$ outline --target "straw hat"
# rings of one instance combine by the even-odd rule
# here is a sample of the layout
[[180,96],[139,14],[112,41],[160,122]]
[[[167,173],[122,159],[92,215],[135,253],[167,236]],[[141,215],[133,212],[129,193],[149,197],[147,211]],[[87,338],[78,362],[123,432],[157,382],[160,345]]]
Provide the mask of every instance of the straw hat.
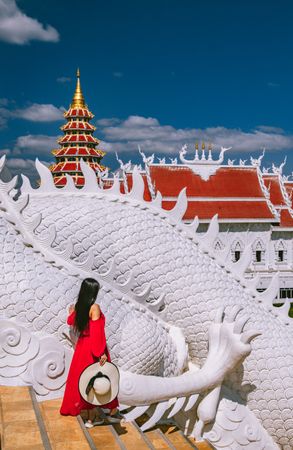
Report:
[[118,395],[119,387],[119,372],[117,367],[112,363],[106,361],[102,367],[98,361],[85,368],[79,379],[79,392],[83,399],[89,403],[97,406],[106,404],[110,402]]

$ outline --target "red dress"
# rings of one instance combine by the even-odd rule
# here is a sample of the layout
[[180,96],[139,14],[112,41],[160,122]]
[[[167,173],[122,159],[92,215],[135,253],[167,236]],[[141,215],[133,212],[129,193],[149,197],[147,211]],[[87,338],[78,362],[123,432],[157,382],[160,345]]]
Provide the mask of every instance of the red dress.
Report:
[[[80,414],[81,410],[95,408],[96,406],[85,401],[80,395],[78,387],[79,378],[83,370],[92,363],[97,362],[99,357],[105,353],[107,356],[107,361],[110,361],[110,356],[106,344],[106,340],[104,328],[105,326],[105,318],[102,311],[98,320],[89,319],[89,323],[87,327],[80,335],[78,339],[71,363],[66,384],[63,400],[60,410],[61,415],[70,415],[75,416]],[[117,397],[109,403],[100,406],[111,409],[115,408],[119,405]],[[75,310],[68,316],[67,321],[68,325],[73,325],[75,318]]]

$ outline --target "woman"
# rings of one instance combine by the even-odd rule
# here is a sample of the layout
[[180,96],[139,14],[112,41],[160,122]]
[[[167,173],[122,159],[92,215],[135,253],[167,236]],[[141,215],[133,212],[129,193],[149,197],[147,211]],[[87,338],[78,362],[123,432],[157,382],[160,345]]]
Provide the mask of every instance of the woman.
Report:
[[[99,283],[93,278],[87,278],[82,282],[77,301],[75,305],[70,305],[67,321],[68,325],[72,326],[79,335],[69,371],[63,400],[60,411],[61,415],[70,415],[75,416],[80,414],[81,410],[92,410],[97,407],[89,403],[84,400],[79,393],[78,384],[79,378],[84,369],[91,364],[99,360],[101,366],[108,360],[110,363],[110,356],[107,348],[104,328],[105,326],[105,318],[98,305],[95,303],[100,287]],[[109,403],[100,407],[110,409],[110,415],[107,417],[110,422],[119,422],[122,417],[117,410],[118,402],[117,397]],[[90,428],[93,426],[93,420],[89,419],[85,425]],[[103,423],[101,421],[94,424]]]

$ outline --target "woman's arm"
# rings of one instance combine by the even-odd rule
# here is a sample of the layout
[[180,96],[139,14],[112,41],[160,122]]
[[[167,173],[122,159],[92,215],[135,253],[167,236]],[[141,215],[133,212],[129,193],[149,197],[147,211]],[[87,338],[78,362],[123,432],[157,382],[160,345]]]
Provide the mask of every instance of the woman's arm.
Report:
[[90,312],[90,317],[91,319],[89,324],[90,330],[91,350],[94,356],[98,358],[102,357],[103,363],[105,359],[104,357],[106,346],[106,340],[104,327],[105,323],[104,317],[100,310],[99,306],[96,304],[91,307]]
[[69,326],[73,326],[74,325],[75,317],[75,306],[76,305],[73,304],[69,305],[68,312],[69,314],[67,318],[67,323]]
[[99,319],[101,314],[101,312],[100,308],[98,304],[95,304],[91,306],[89,314],[91,319],[94,320],[94,321]]

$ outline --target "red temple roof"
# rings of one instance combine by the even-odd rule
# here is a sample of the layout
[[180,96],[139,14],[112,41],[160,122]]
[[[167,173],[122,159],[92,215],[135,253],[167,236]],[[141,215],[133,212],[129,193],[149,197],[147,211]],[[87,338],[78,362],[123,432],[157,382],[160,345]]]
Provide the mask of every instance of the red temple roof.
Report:
[[277,206],[286,205],[287,203],[281,188],[280,182],[279,175],[273,174],[264,174],[263,177],[264,182],[269,191],[270,195],[270,199],[275,206]]
[[280,210],[280,226],[283,227],[293,227],[293,218],[291,213],[288,208],[286,208]]
[[80,121],[70,121],[61,127],[61,130],[65,131],[70,130],[79,130],[83,131],[84,130],[95,131],[96,129],[97,128],[88,122],[78,120]]
[[203,220],[212,218],[215,214],[219,214],[219,219],[228,220],[270,221],[274,223],[277,219],[266,198],[260,182],[259,175],[256,167],[219,167],[215,174],[211,175],[209,179],[205,180],[199,175],[193,172],[189,167],[181,166],[169,166],[151,165],[150,170],[152,182],[156,190],[160,191],[163,197],[163,206],[167,209],[174,207],[176,199],[183,188],[187,187],[186,193],[188,198],[188,207],[184,217],[185,220],[191,220],[196,216]]
[[[82,173],[79,162],[69,161],[65,162],[60,162],[56,164],[53,164],[50,169],[52,173],[65,172],[69,173],[72,172],[78,172]],[[105,170],[105,167],[97,163],[88,162],[89,166],[96,171],[101,171]]]
[[67,142],[82,143],[93,143],[98,145],[99,144],[99,140],[92,136],[93,135],[82,133],[78,133],[76,134],[66,134],[58,140],[59,145],[60,144],[69,143]]
[[94,116],[88,109],[87,107],[82,107],[84,108],[78,107],[71,107],[64,113],[64,117],[67,118],[73,118],[77,117],[86,118],[91,118],[91,120]]
[[64,147],[59,149],[55,149],[53,152],[55,157],[72,156],[81,156],[79,157],[85,156],[102,157],[106,154],[102,150],[93,148],[83,147]]
[[193,172],[189,167],[184,166],[150,165],[150,171],[152,180],[155,185],[157,190],[161,192],[163,196],[177,196],[184,187],[187,186],[187,196],[206,197],[259,197],[263,198],[264,196],[258,177],[257,170],[255,167],[220,167],[215,174],[211,176],[207,181],[203,180],[200,176]]
[[[185,220],[192,221],[197,215],[201,220],[210,219],[215,215],[218,214],[219,219],[228,219],[234,221],[240,219],[243,221],[248,219],[258,221],[266,220],[274,222],[276,219],[269,208],[265,200],[261,201],[234,201],[230,200],[225,202],[221,201],[188,201],[188,207],[183,219]],[[174,201],[163,201],[163,208],[169,210],[175,206],[176,202]]]
[[[67,184],[67,180],[65,175],[60,175],[62,176],[55,176],[54,180],[57,187],[62,187],[66,185]],[[71,175],[72,179],[73,177],[74,183],[75,185],[80,187],[84,185],[84,179],[83,175]]]
[[291,198],[291,208],[293,205],[293,201],[292,203],[293,195],[293,182],[291,181],[289,181],[284,183],[287,193],[289,197],[290,200]]
[[[150,165],[150,172],[152,183],[156,192],[159,190],[163,198],[163,208],[170,210],[175,206],[180,191],[185,187],[188,200],[188,205],[187,210],[184,216],[184,220],[192,221],[196,215],[202,220],[209,220],[217,213],[220,220],[235,221],[251,221],[256,222],[261,221],[274,223],[278,221],[278,217],[276,212],[270,202],[266,197],[264,190],[261,185],[261,176],[256,167],[219,167],[215,174],[211,175],[209,179],[205,181],[188,167],[184,166],[162,165]],[[146,201],[151,198],[150,192],[147,183],[146,176],[142,173],[145,183],[145,192],[144,197]],[[132,184],[132,174],[127,174],[128,187],[130,191]]]

